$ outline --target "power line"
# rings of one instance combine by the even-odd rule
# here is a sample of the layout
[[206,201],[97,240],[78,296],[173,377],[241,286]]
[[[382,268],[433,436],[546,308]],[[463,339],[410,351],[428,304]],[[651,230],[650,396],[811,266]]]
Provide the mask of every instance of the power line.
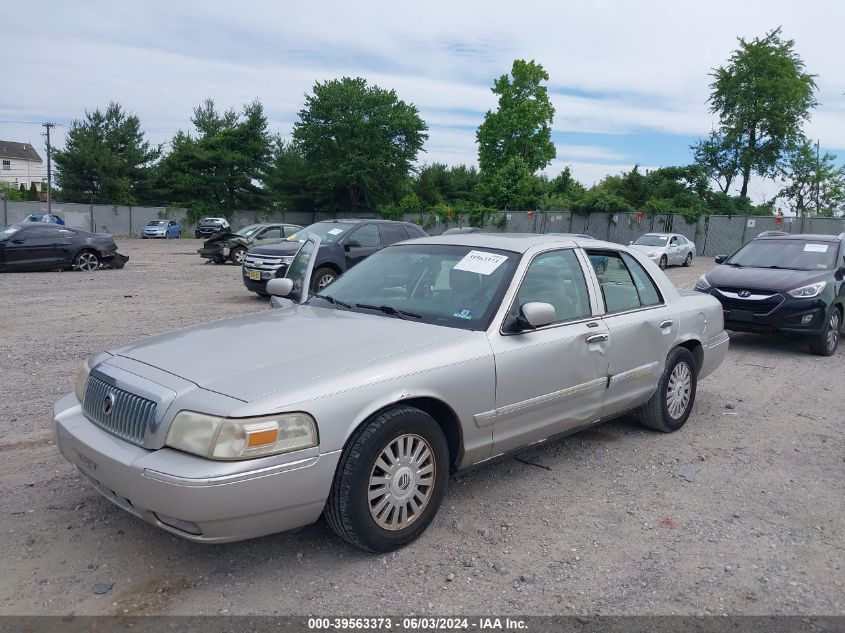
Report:
[[[0,120],[0,124],[20,124],[43,125],[42,122],[31,121],[11,120]],[[61,124],[53,123],[52,125],[56,127],[66,127]]]

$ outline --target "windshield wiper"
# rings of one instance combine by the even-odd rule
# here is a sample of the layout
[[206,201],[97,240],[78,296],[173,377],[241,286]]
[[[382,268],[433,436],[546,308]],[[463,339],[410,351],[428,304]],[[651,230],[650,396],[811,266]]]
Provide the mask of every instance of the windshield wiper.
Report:
[[392,306],[386,305],[378,306],[356,303],[356,307],[366,309],[377,310],[389,315],[396,316],[400,318],[412,317],[417,319],[422,318],[422,315],[415,313],[399,310]]
[[351,310],[352,306],[331,296],[322,294],[314,294],[311,298],[318,298],[323,299],[334,305],[338,305]]
[[767,266],[764,268],[770,269],[791,270],[800,270],[802,269],[797,269],[786,267],[775,265],[769,265],[771,266]]
[[739,268],[743,268],[744,266],[740,264],[729,262],[725,262],[726,264],[730,266]]

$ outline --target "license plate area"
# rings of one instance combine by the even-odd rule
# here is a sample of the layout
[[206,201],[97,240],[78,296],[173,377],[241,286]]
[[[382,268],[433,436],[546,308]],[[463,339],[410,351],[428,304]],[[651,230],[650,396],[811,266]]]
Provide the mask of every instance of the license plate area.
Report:
[[261,271],[259,270],[249,270],[248,272],[248,276],[250,280],[255,281],[260,281],[261,279]]
[[754,313],[749,310],[730,310],[729,315],[730,319],[734,321],[749,322],[754,321]]

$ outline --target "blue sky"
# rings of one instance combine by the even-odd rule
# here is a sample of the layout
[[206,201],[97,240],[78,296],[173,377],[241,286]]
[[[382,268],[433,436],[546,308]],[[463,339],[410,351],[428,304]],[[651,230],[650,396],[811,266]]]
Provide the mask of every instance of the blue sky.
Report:
[[[754,37],[780,25],[817,79],[820,105],[805,130],[825,148],[845,157],[845,41],[841,36],[845,3],[831,0],[798,3],[790,0],[691,3],[666,0],[570,2],[451,2],[401,3],[382,1],[296,3],[240,1],[236,3],[146,0],[116,3],[93,0],[84,3],[48,2],[28,3],[3,17],[3,65],[9,78],[0,92],[0,138],[43,144],[38,125],[9,122],[52,120],[64,124],[114,99],[139,116],[151,141],[167,142],[178,128],[190,129],[191,108],[210,96],[222,107],[238,106],[257,97],[263,102],[273,131],[286,136],[313,83],[346,75],[363,77],[417,105],[431,130],[420,162],[476,163],[475,131],[486,110],[496,106],[490,87],[495,77],[508,71],[514,58],[536,59],[550,72],[549,89],[556,111],[552,134],[559,156],[546,171],[552,176],[567,164],[585,185],[638,164],[646,168],[690,162],[690,143],[707,134],[714,122],[707,108],[711,68],[723,64],[737,44],[736,36]],[[751,186],[751,197],[758,201],[776,191],[776,182],[757,181]],[[57,128],[57,143],[61,145],[64,128]]]

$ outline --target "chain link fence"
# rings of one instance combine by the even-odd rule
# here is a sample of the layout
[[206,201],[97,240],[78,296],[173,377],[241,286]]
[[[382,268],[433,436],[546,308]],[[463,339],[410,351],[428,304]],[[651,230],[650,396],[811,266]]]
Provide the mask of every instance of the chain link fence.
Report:
[[[531,233],[578,233],[621,244],[627,244],[650,232],[672,232],[680,234],[695,243],[698,256],[729,255],[763,231],[778,230],[790,233],[810,233],[836,235],[845,232],[845,218],[811,217],[802,218],[765,216],[703,216],[696,222],[689,223],[682,215],[647,215],[635,213],[604,214],[575,214],[567,212],[506,211],[487,217],[484,228],[492,232]],[[51,208],[69,227],[95,232],[104,232],[119,236],[138,236],[149,221],[157,219],[173,219],[182,223],[184,236],[192,236],[194,225],[186,221],[186,209],[180,208],[54,203]],[[255,210],[236,210],[230,216],[230,222],[235,229],[258,222],[281,222],[305,226],[320,220],[365,217],[360,214],[345,213],[329,214],[318,212],[271,212]],[[438,235],[447,229],[468,224],[466,216],[446,217],[434,214],[405,214],[404,220],[420,224],[430,235]],[[0,199],[0,220],[6,225],[22,221],[30,214],[47,212],[47,204],[40,202],[14,202]]]

